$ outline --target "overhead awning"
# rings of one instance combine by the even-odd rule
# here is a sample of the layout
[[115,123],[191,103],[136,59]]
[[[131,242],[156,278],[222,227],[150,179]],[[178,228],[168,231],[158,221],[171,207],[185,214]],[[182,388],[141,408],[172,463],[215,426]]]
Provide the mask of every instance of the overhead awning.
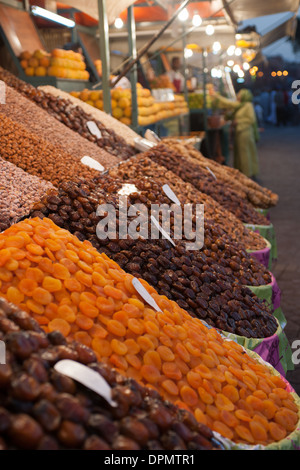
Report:
[[[81,11],[86,14],[95,19],[99,19],[98,10],[98,0],[63,0],[63,3]],[[120,14],[123,11],[135,2],[134,0],[106,0],[106,8],[108,20],[109,24],[112,24],[114,21]]]
[[297,26],[297,19],[296,14],[295,16],[269,32],[263,36],[262,35],[261,42],[261,48],[263,49],[267,47],[277,41],[285,37],[294,37],[296,32]]
[[245,20],[285,12],[292,12],[296,13],[299,9],[300,1],[298,0],[227,0],[213,0],[212,3],[214,9],[220,8],[223,6],[231,20],[233,22],[237,24]]

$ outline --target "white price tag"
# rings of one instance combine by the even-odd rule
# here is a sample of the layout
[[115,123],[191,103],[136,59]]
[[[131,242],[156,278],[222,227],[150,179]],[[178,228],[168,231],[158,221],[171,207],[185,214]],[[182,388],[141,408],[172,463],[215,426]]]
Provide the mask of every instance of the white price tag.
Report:
[[102,172],[103,171],[106,169],[98,162],[94,159],[88,156],[84,156],[81,160],[82,163],[87,166],[91,168]]
[[141,283],[137,278],[133,278],[132,283],[132,284],[140,296],[153,308],[157,311],[161,312],[161,310],[152,297]]
[[173,191],[169,186],[169,185],[165,184],[162,188],[165,193],[169,199],[179,206],[181,205],[181,204],[175,193]]
[[217,178],[211,169],[207,166],[206,169],[208,170],[215,180],[217,180]]
[[119,195],[122,195],[127,196],[133,193],[138,193],[140,192],[137,187],[133,184],[123,184],[121,189],[118,192]]
[[101,139],[102,135],[98,127],[94,121],[88,121],[87,124],[88,129],[90,133],[96,137],[97,139]]
[[138,150],[143,152],[149,150],[155,146],[156,144],[144,138],[137,138],[134,140],[135,144],[135,148]]
[[99,373],[80,363],[72,360],[61,360],[55,364],[54,369],[61,374],[69,377],[85,386],[99,395],[103,398],[113,407],[117,407],[119,405],[114,401],[112,399],[112,389],[103,377]]
[[155,225],[159,231],[160,231],[164,238],[168,240],[173,246],[176,246],[174,242],[166,231],[161,227],[159,223],[155,218],[155,217],[151,215],[151,220]]

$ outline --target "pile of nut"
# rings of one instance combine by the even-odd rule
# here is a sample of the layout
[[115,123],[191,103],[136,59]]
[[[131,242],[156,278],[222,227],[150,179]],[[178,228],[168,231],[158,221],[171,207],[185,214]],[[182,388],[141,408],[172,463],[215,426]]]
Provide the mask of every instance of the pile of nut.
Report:
[[257,212],[253,206],[238,195],[230,186],[215,179],[209,171],[202,168],[198,165],[188,160],[180,153],[176,152],[162,143],[145,153],[143,155],[172,171],[183,180],[192,184],[196,189],[209,195],[237,217],[244,223],[259,225],[269,225],[270,223],[267,218]]
[[5,105],[0,106],[0,111],[9,118],[25,127],[28,131],[53,144],[54,143],[64,149],[65,152],[80,160],[86,155],[98,161],[105,169],[110,166],[118,164],[119,158],[113,156],[93,143],[89,141],[64,125],[32,101],[27,98],[10,86],[6,86],[5,93]]
[[38,202],[48,191],[53,191],[54,187],[51,183],[40,179],[25,172],[13,164],[0,158],[0,231],[3,231],[11,225],[19,220],[24,216],[28,215],[34,204]]
[[[265,304],[256,297],[246,286],[255,285],[264,285],[271,282],[270,273],[254,259],[249,256],[244,249],[232,242],[219,226],[205,222],[205,245],[202,251],[188,251],[183,240],[175,240],[175,246],[165,239],[149,240],[140,237],[136,240],[112,238],[104,240],[99,239],[97,235],[97,226],[102,217],[95,215],[99,204],[112,204],[116,210],[118,224],[118,191],[124,183],[111,180],[106,175],[100,183],[99,177],[93,182],[76,184],[72,182],[62,184],[59,188],[58,193],[44,197],[35,207],[30,217],[48,217],[57,225],[71,232],[81,240],[89,240],[99,251],[105,253],[127,272],[137,277],[143,278],[161,294],[174,301],[192,315],[200,318],[216,328],[246,337],[262,338],[272,336],[276,331],[278,325]],[[153,203],[161,204],[170,202],[168,198],[161,194],[161,188],[151,181],[141,179],[137,185],[139,191],[128,195],[127,206],[140,203],[149,207]]]
[[[0,78],[8,85],[16,89],[28,98],[33,101],[69,128],[78,133],[83,137],[94,143],[112,155],[125,159],[128,158],[136,153],[134,148],[126,143],[124,139],[118,136],[113,129],[107,129],[101,122],[93,120],[93,117],[83,111],[82,108],[75,107],[70,100],[60,98],[36,88],[33,86],[22,81],[3,69],[0,69]],[[87,121],[94,121],[102,134],[101,138],[94,137],[87,128]]]
[[[0,338],[6,345],[7,364],[0,366],[0,450],[65,450],[69,449],[90,450],[214,450],[222,448],[210,429],[196,420],[191,413],[163,400],[157,392],[117,373],[109,366],[97,362],[94,352],[82,344],[74,342],[68,344],[63,336],[57,331],[46,335],[30,316],[1,299],[0,304]],[[113,407],[93,391],[70,378],[57,372],[54,368],[55,364],[63,359],[69,359],[80,363],[99,373],[108,383],[112,391],[112,397],[117,406]]]
[[98,172],[88,167],[82,163],[76,158],[64,152],[62,148],[48,142],[38,136],[27,131],[25,127],[0,113],[0,155],[3,159],[12,163],[32,175],[51,182],[55,186],[67,180],[75,180],[79,178],[91,178],[96,176]]
[[236,242],[242,245],[246,250],[253,251],[261,250],[266,248],[266,242],[260,234],[246,228],[245,226],[234,214],[227,210],[211,197],[195,188],[192,184],[184,181],[172,171],[166,169],[143,155],[138,155],[129,159],[125,162],[121,162],[117,167],[112,167],[108,172],[109,176],[114,179],[121,179],[125,182],[136,182],[145,177],[153,179],[163,187],[166,184],[171,188],[182,204],[204,204],[205,208],[205,219],[209,221],[213,224],[217,224]]

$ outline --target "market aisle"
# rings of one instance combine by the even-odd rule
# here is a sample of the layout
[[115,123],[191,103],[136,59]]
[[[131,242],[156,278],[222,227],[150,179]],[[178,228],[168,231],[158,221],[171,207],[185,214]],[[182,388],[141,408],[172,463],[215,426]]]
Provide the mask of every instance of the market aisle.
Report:
[[[300,127],[288,127],[286,128],[268,128],[262,136],[259,148],[262,184],[279,194],[280,200],[278,206],[271,211],[271,219],[276,231],[278,246],[278,261],[273,267],[273,271],[282,292],[282,308],[288,322],[285,330],[291,346],[294,340],[299,340],[298,350],[299,348],[298,360],[300,361],[300,304],[299,300],[300,288],[300,198],[299,185],[300,163]],[[288,373],[288,379],[299,394],[300,390],[300,364],[295,366],[295,371]]]

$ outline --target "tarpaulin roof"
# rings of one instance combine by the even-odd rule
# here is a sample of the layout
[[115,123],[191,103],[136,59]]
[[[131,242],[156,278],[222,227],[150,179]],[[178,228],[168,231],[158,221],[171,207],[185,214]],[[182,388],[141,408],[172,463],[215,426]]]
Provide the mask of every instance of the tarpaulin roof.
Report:
[[262,35],[261,42],[261,48],[264,48],[285,37],[294,37],[294,36],[296,32],[297,24],[297,19],[295,15],[294,17],[283,23],[263,36]]
[[217,8],[220,8],[227,5],[227,12],[232,20],[237,23],[250,19],[284,12],[294,12],[298,11],[300,2],[299,0],[213,0],[212,5]]
[[[63,0],[63,3],[81,11],[85,13],[93,18],[98,19],[98,0]],[[106,8],[109,25],[110,23],[111,25],[114,21],[120,14],[123,11],[135,2],[134,0],[106,0]]]

